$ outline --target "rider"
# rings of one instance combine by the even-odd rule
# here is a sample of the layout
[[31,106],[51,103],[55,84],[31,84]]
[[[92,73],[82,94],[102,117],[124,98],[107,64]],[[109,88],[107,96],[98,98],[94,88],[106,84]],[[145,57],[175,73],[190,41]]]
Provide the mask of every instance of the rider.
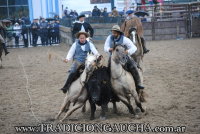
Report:
[[127,16],[126,20],[124,22],[121,27],[122,32],[124,32],[125,36],[129,38],[130,38],[130,34],[129,32],[130,28],[136,28],[137,31],[136,31],[138,35],[141,39],[143,49],[144,53],[145,54],[149,52],[149,51],[151,51],[146,48],[146,44],[143,33],[143,29],[142,24],[140,18],[139,18],[132,13],[135,13],[131,10],[129,10],[126,12]]
[[92,52],[95,55],[99,56],[99,52],[96,50],[95,45],[85,39],[89,37],[89,34],[86,32],[79,31],[76,35],[77,40],[76,41],[71,47],[65,60],[63,61],[66,63],[71,60],[73,60],[73,62],[70,70],[69,71],[68,79],[67,80],[63,88],[60,89],[64,92],[62,93],[66,93],[70,86],[74,80],[76,76],[77,69],[82,65],[84,65],[87,56],[87,52],[88,53]]
[[[134,54],[137,49],[136,47],[130,39],[124,36],[122,31],[121,31],[119,26],[118,25],[114,25],[111,30],[112,31],[112,35],[109,35],[106,40],[104,47],[104,51],[107,52],[111,54],[115,46],[120,45],[124,46],[124,47],[128,49],[126,50],[127,56],[127,62],[124,68],[131,73],[134,79],[135,83],[137,89],[144,89],[144,87],[142,85],[141,79],[139,74],[136,62],[129,56],[127,55],[131,55]],[[111,55],[109,59],[109,65],[108,65],[110,68],[111,59]]]
[[0,43],[2,44],[5,54],[5,55],[9,54],[9,53],[5,44],[5,41],[3,37],[4,37],[5,33],[5,29],[1,21],[0,24]]

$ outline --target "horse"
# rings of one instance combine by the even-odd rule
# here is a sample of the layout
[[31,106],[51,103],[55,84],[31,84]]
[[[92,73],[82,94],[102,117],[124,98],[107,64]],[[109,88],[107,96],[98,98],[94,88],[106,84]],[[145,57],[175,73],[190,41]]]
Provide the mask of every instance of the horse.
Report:
[[[143,60],[144,54],[143,52],[142,41],[138,34],[137,33],[137,29],[134,27],[133,27],[129,29],[129,35],[130,35],[129,37],[134,44],[135,44],[137,48],[136,52],[132,55],[131,56],[137,64],[139,69],[139,73],[141,78],[142,83],[143,81]],[[137,90],[137,91],[139,95],[140,100],[143,102],[145,102],[146,101],[144,97],[145,95],[144,91],[142,90]]]
[[115,47],[111,56],[111,65],[110,69],[111,75],[111,82],[113,89],[114,92],[117,96],[128,108],[130,113],[136,116],[137,115],[133,108],[131,101],[132,96],[133,97],[138,108],[139,107],[141,111],[141,112],[145,112],[145,109],[143,108],[137,92],[135,86],[134,80],[131,74],[124,69],[122,65],[125,65],[127,59],[126,57],[125,48],[122,46],[119,45]]
[[[88,97],[88,93],[86,89],[85,84],[89,77],[92,73],[96,67],[97,63],[98,57],[92,54],[88,54],[85,63],[85,68],[83,72],[78,79],[73,82],[70,87],[67,93],[63,103],[59,112],[56,116],[55,119],[58,119],[63,112],[67,112],[66,113],[63,119],[59,120],[62,122],[68,117],[75,111],[80,108],[85,106],[85,102],[87,101]],[[70,104],[72,104],[72,107],[70,107]]]

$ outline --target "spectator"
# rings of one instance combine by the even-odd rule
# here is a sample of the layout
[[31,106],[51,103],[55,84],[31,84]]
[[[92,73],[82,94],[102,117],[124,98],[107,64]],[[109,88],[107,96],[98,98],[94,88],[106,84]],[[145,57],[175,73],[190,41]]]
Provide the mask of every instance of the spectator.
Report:
[[137,10],[141,10],[141,4],[142,6],[141,2],[142,4],[141,0],[137,0],[137,8],[138,6]]
[[119,16],[119,12],[116,10],[116,7],[113,7],[112,10],[111,17],[115,17]]
[[70,13],[68,9],[68,7],[66,7],[64,11],[64,15],[65,17],[69,17],[69,13]]
[[132,0],[132,2],[133,10],[136,11],[137,9],[137,0]]
[[28,29],[24,21],[21,22],[22,26],[22,34],[21,32],[22,35],[25,47],[28,47]]
[[154,2],[153,4],[153,0],[148,0],[150,6],[153,6]]
[[14,28],[13,26],[15,40],[15,46],[18,47],[19,47],[19,39],[21,32],[21,25],[20,27],[19,23],[15,23]]
[[95,17],[99,17],[101,15],[101,11],[96,7],[98,6],[94,6],[94,8],[92,12],[92,16]]
[[55,37],[56,43],[60,43],[60,39],[59,28],[59,24],[60,26],[58,19],[55,23]]
[[71,18],[76,19],[78,16],[76,11],[75,10],[71,10],[70,14],[69,15]]
[[60,20],[59,16],[57,15],[55,15],[54,18],[56,20]]
[[40,35],[42,43],[42,45],[48,45],[48,36],[47,38],[48,30],[48,24],[44,18],[43,18],[41,23],[40,24]]
[[142,5],[142,9],[145,10],[146,10],[146,8],[145,4],[146,4],[145,0],[141,0]]
[[32,43],[34,47],[35,45],[36,47],[38,38],[39,32],[39,28],[38,19],[34,19],[33,22],[30,27],[31,28],[32,36]]
[[77,19],[78,15],[78,14],[76,10],[74,10],[74,14]]
[[107,7],[106,9],[105,7],[101,15],[101,16],[106,17],[108,17]]

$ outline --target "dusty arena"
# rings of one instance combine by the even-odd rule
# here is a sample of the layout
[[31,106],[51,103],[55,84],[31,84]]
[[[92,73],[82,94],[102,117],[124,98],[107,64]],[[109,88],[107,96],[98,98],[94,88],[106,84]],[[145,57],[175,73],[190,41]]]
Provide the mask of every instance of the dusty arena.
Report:
[[[107,114],[107,120],[99,120],[100,108],[97,108],[96,119],[90,122],[90,109],[88,101],[87,106],[86,113],[81,113],[81,108],[74,113],[63,123],[74,124],[83,123],[108,123],[112,124],[117,123],[141,123],[148,124],[153,128],[157,126],[174,126],[172,127],[182,126],[186,127],[186,134],[200,134],[200,50],[200,39],[190,39],[188,40],[153,41],[147,42],[148,48],[152,51],[144,57],[144,83],[146,92],[148,95],[147,102],[143,103],[147,110],[147,114],[140,119],[135,119],[128,113],[128,109],[120,101],[117,105],[121,115],[112,114],[112,104],[109,104],[109,110]],[[66,79],[66,73],[72,63],[67,64],[61,61],[66,55],[70,45],[63,44],[58,46],[42,47],[28,48],[10,49],[10,54],[5,57],[3,55],[3,67],[0,71],[0,134],[12,134],[17,133],[15,126],[36,126],[41,123],[51,123],[55,125],[61,122],[57,121],[52,120],[58,112],[65,96],[59,89],[62,87]],[[107,57],[103,50],[103,43],[98,43],[96,45],[100,53]]]

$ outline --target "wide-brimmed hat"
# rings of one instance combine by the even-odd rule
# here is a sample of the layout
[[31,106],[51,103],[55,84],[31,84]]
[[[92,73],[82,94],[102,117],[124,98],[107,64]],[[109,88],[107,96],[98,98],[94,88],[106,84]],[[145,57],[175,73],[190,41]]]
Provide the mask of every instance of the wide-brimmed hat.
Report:
[[120,30],[120,29],[119,25],[114,25],[111,30],[112,31],[116,31],[122,34],[124,33]]
[[76,34],[76,38],[79,38],[80,35],[83,34],[86,36],[87,39],[89,36],[90,35],[86,32],[84,31],[80,31]]
[[84,15],[86,14],[82,14],[77,17],[78,19],[86,16]]
[[133,10],[129,10],[125,13],[127,14],[131,14],[135,12]]

